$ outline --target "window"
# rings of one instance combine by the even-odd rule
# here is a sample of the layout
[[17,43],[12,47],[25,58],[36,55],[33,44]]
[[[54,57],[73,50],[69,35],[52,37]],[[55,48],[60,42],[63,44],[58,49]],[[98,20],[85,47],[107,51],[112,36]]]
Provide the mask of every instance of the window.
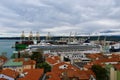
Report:
[[66,67],[66,65],[63,66]]

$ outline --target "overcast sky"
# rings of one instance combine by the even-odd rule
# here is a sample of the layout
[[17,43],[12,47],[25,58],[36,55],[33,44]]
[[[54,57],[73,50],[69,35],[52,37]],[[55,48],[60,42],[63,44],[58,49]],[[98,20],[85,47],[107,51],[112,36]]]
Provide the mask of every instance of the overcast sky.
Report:
[[20,36],[21,31],[25,31],[25,33],[29,33],[31,30],[34,33],[38,31],[41,35],[46,34],[48,33],[46,32],[51,32],[51,35],[65,35],[70,33],[71,32],[75,33],[76,31],[78,34],[83,33],[90,33],[99,31],[103,30],[114,29],[120,29],[120,0],[0,0],[0,36]]

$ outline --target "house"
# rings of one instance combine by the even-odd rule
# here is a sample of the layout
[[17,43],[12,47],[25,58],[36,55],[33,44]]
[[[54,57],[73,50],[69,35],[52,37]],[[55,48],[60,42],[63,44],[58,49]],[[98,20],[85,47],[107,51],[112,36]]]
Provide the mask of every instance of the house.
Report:
[[23,74],[22,72],[17,80],[41,80],[43,76],[44,70],[42,69],[27,69],[23,71]]
[[[84,65],[84,68],[85,70],[90,69],[92,67],[92,65],[96,64],[101,65],[103,68],[105,65],[108,65],[108,64],[113,64],[113,65],[118,64],[120,62],[120,55],[119,54],[113,54],[108,56],[104,56],[105,57],[97,55],[96,57],[94,54],[91,54],[91,58],[93,58],[94,60],[86,64],[86,65]],[[90,56],[89,56],[90,57]],[[99,57],[98,57],[99,56]],[[97,58],[97,59],[96,59]]]
[[11,59],[6,62],[2,67],[3,67],[3,70],[7,69],[11,69],[16,71],[20,73],[23,72],[24,69],[35,69],[35,66],[36,62],[35,61],[28,58],[19,58],[17,59]]
[[8,69],[4,69],[6,70],[2,70],[0,73],[0,80],[16,80],[17,76],[18,78],[19,73],[14,70]]
[[86,54],[86,56],[92,60],[94,60],[103,59],[104,57],[105,56],[101,53],[95,53],[93,54]]
[[26,69],[35,69],[35,67],[36,61],[32,60],[29,58],[17,58],[19,59],[15,59],[14,62],[22,62],[23,64],[23,70]]

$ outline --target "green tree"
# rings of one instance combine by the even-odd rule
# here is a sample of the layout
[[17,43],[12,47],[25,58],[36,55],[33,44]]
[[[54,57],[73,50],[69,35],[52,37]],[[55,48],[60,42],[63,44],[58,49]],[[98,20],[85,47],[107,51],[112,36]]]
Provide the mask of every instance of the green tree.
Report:
[[96,77],[97,80],[107,80],[107,71],[104,67],[103,69],[100,65],[93,65],[92,68],[93,72],[95,73]]
[[36,51],[32,52],[34,54],[31,55],[31,59],[36,61],[36,63],[40,63],[44,61],[43,52],[41,49],[37,49]]
[[44,68],[44,71],[45,73],[51,71],[51,67],[48,63],[44,62],[43,63],[39,63],[37,64],[37,68]]
[[24,53],[19,56],[22,58],[29,58],[30,57],[29,53]]

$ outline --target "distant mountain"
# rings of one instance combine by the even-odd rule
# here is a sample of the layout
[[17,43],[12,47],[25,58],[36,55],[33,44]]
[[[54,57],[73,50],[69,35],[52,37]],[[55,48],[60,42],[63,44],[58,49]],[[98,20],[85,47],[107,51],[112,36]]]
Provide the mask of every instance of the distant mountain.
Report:
[[93,36],[120,36],[120,29],[113,29],[109,30],[106,30],[95,32],[89,35]]

